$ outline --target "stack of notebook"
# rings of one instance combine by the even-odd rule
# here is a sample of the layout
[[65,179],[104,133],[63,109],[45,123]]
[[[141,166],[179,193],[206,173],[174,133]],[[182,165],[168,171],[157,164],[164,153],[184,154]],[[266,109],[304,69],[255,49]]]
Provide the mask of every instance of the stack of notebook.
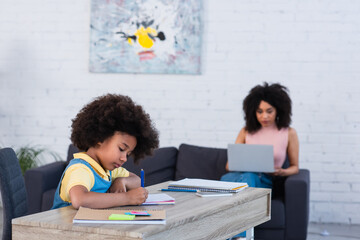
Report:
[[202,179],[186,178],[181,180],[173,182],[168,185],[168,189],[187,190],[194,190],[206,192],[223,192],[236,193],[248,187],[248,184],[244,182],[230,182],[222,181],[210,180]]
[[128,209],[92,209],[88,208],[80,207],[73,219],[73,223],[99,223],[104,224],[102,223],[117,224],[166,224],[166,210],[150,210],[139,212],[138,210]]

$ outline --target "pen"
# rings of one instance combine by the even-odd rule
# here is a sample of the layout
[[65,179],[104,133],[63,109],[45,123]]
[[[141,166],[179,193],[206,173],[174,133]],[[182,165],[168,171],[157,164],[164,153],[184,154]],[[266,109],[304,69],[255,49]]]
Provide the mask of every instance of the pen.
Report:
[[145,176],[144,175],[144,171],[145,170],[141,169],[141,187],[144,187]]
[[165,191],[180,192],[197,192],[197,190],[187,189],[161,189],[161,191]]

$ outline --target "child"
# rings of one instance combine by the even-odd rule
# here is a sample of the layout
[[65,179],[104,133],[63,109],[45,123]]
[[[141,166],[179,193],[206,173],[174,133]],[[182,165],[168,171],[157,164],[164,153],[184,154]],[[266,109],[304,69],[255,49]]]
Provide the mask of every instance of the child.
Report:
[[82,109],[72,121],[72,129],[71,140],[76,147],[84,151],[80,153],[74,154],[74,159],[70,161],[62,176],[55,194],[52,210],[58,208],[71,205],[77,210],[80,206],[92,208],[106,208],[125,205],[140,205],[147,199],[148,193],[145,188],[140,187],[140,178],[134,174],[121,167],[127,160],[127,156],[133,156],[136,163],[146,155],[150,155],[154,149],[158,147],[158,134],[151,121],[149,115],[145,113],[141,106],[135,104],[129,97],[113,94],[109,94],[97,98]]

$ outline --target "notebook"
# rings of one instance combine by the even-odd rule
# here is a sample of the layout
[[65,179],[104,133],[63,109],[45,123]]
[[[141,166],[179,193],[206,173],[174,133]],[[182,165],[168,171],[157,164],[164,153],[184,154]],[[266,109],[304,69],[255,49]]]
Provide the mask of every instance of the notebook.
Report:
[[194,194],[200,197],[220,197],[233,196],[233,193],[219,192],[198,192]]
[[73,223],[98,223],[121,224],[166,224],[166,210],[147,210],[148,215],[144,216],[137,216],[132,220],[109,220],[109,217],[114,214],[124,215],[135,210],[131,209],[95,209],[80,207],[73,219]]
[[161,194],[149,194],[147,199],[146,200],[142,205],[164,205],[175,204],[175,199],[172,197],[164,193],[159,193]]
[[227,150],[229,171],[256,172],[275,172],[274,166],[274,162],[273,147],[272,145],[266,145],[244,144],[229,144]]
[[186,178],[181,180],[172,182],[168,186],[169,189],[186,189],[197,190],[207,192],[227,192],[234,193],[238,192],[242,190],[248,186],[247,183],[241,182],[232,182],[220,181],[212,180],[200,179],[190,178]]

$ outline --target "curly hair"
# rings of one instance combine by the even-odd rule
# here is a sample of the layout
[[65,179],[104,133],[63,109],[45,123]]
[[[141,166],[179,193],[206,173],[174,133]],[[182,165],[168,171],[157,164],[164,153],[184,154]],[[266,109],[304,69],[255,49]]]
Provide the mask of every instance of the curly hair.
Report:
[[288,94],[288,89],[285,87],[277,83],[269,85],[268,83],[264,82],[263,87],[262,85],[258,85],[251,89],[249,93],[243,102],[244,119],[246,124],[245,128],[248,132],[253,133],[260,129],[261,125],[258,121],[256,116],[256,112],[258,108],[261,101],[265,101],[271,105],[275,108],[277,113],[276,120],[276,124],[278,129],[289,127],[291,122],[292,108],[292,103],[290,98]]
[[86,151],[91,147],[95,147],[98,142],[101,142],[114,135],[116,131],[123,132],[135,137],[137,141],[137,145],[132,153],[135,163],[138,163],[140,159],[147,155],[151,155],[154,149],[158,147],[159,143],[158,137],[158,133],[152,123],[149,115],[145,112],[141,106],[134,103],[130,97],[113,94],[108,94],[103,96],[98,97],[93,101],[83,107],[82,109],[72,121],[72,127],[71,140],[75,146],[81,150]]

